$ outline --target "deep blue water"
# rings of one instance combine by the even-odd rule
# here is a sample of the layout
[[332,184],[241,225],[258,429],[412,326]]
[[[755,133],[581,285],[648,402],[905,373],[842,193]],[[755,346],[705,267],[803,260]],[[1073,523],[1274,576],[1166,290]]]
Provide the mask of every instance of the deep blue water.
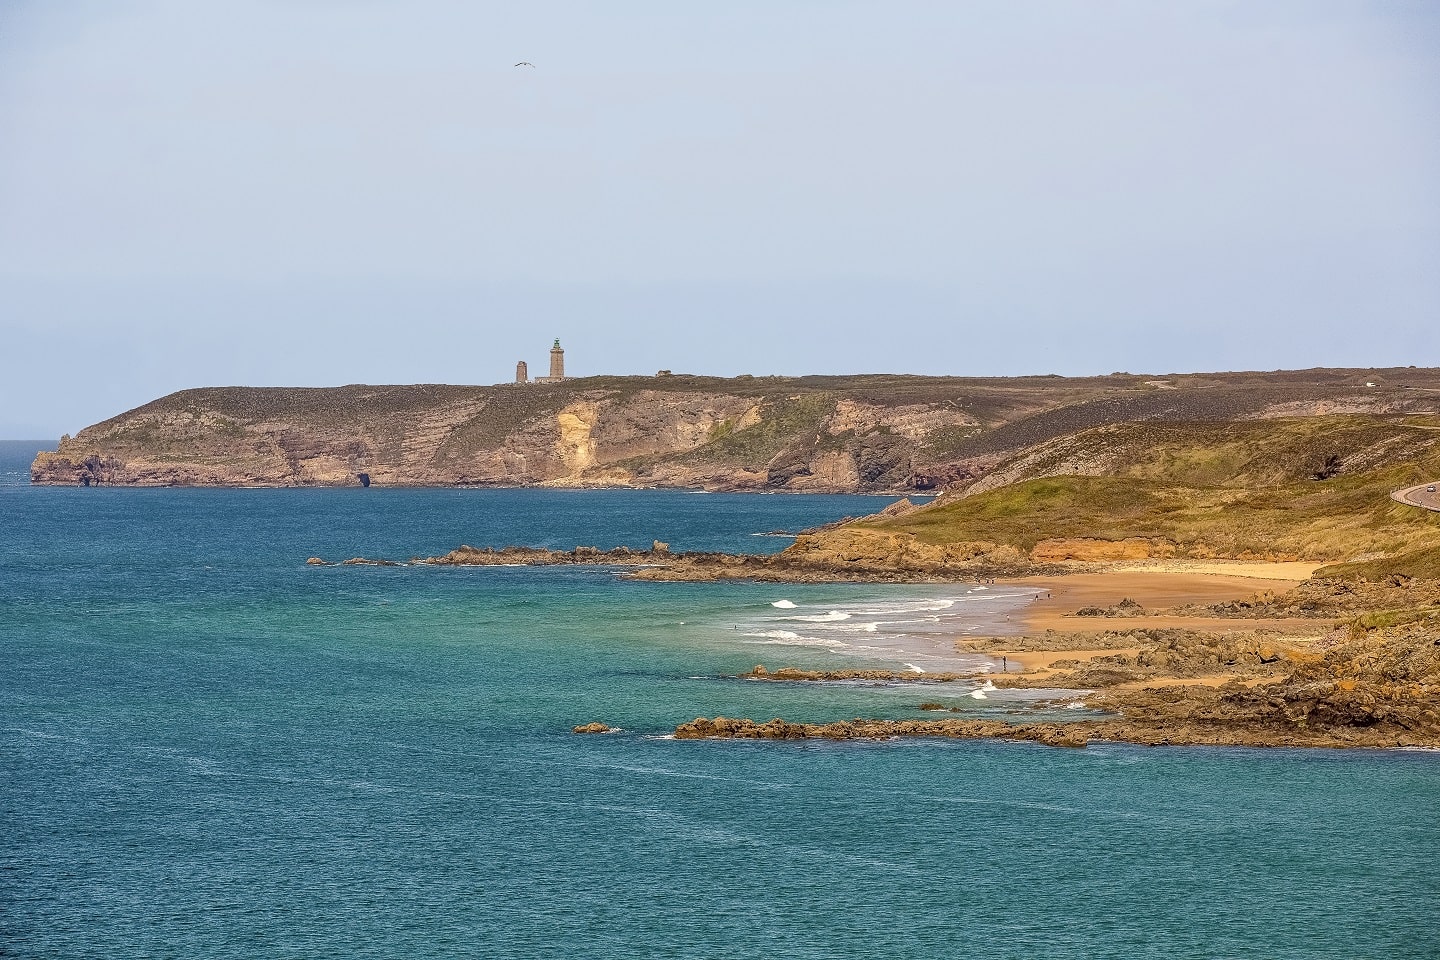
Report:
[[[775,686],[723,679],[756,663],[834,663],[847,655],[835,645],[769,643],[779,598],[795,610],[979,609],[960,588],[830,587],[627,583],[605,569],[311,568],[306,556],[433,554],[457,545],[644,546],[657,536],[678,549],[778,550],[788,541],[751,535],[878,509],[885,499],[664,492],[56,489],[0,488],[0,955],[22,957],[1432,957],[1440,955],[1440,755],[1421,753],[1156,749],[1103,744],[1076,751],[1006,743],[754,744],[663,740],[675,723],[703,713],[824,720],[857,715],[916,716],[920,699],[950,698],[984,712],[1016,704],[888,688]],[[624,727],[622,734],[578,738],[568,728],[595,719]]]
[[29,467],[35,456],[41,450],[53,450],[56,446],[55,441],[30,441],[0,440],[0,486],[29,484]]

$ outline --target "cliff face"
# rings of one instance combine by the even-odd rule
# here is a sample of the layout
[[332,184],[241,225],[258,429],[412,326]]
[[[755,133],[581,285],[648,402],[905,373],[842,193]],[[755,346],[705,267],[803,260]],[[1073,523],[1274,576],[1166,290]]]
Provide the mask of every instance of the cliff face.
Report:
[[41,484],[205,485],[270,486],[358,484],[361,475],[380,485],[674,486],[715,489],[844,492],[929,490],[968,484],[1021,451],[1086,428],[1127,421],[1225,420],[1300,412],[1340,403],[1391,414],[1433,403],[1440,371],[1396,370],[1204,375],[1159,381],[1140,377],[971,379],[879,376],[782,378],[596,377],[549,385],[473,387],[435,385],[316,388],[209,388],[181,391],[88,428],[34,460],[31,481]]
[[889,405],[836,397],[824,390],[780,395],[764,390],[666,389],[655,379],[637,390],[631,384],[476,387],[419,386],[316,389],[217,388],[183,391],[89,428],[33,461],[32,482],[45,484],[200,485],[278,486],[356,484],[361,473],[379,485],[630,485],[833,491],[908,488],[925,439],[937,430],[979,426],[976,418],[952,406],[924,403]]

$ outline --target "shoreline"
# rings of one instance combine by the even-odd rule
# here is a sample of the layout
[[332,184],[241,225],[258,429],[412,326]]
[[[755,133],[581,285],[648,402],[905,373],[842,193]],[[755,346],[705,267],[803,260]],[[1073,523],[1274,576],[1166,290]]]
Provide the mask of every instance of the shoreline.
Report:
[[334,483],[279,483],[259,482],[237,483],[178,483],[165,481],[95,482],[89,485],[59,480],[34,480],[27,467],[16,472],[31,478],[25,483],[15,485],[42,488],[81,488],[208,490],[242,491],[247,490],[423,490],[450,491],[503,490],[533,490],[570,492],[647,491],[693,494],[751,494],[763,496],[830,496],[917,499],[928,502],[941,496],[943,492],[912,489],[866,490],[761,488],[748,486],[714,487],[649,484],[643,485],[609,484],[532,483],[526,484],[484,483],[384,483],[372,481],[368,487],[356,482]]
[[[989,657],[1019,671],[978,670],[935,677],[897,671],[816,671],[756,668],[741,679],[778,682],[832,682],[865,679],[914,687],[918,709],[960,715],[942,719],[881,720],[860,718],[815,724],[700,717],[675,727],[677,739],[886,739],[900,737],[1021,740],[1077,748],[1093,740],[1149,745],[1407,749],[1440,749],[1440,691],[1429,680],[1401,681],[1393,664],[1413,659],[1412,650],[1432,648],[1429,632],[1411,638],[1412,645],[1377,646],[1346,623],[1342,606],[1308,617],[1196,615],[1208,606],[1272,608],[1274,598],[1300,586],[1317,565],[1219,562],[1114,567],[1056,576],[1025,577],[1003,583],[1047,591],[1018,615],[1024,627],[1001,635],[956,637],[956,651]],[[1054,690],[1066,699],[1109,714],[1102,718],[1001,721],[975,717],[963,694],[944,697],[954,703],[919,702],[921,692],[937,682],[973,682],[979,690]]]
[[[988,663],[965,678],[986,688],[1064,691],[1066,700],[1110,714],[1103,719],[997,720],[863,720],[818,724],[697,720],[675,727],[675,737],[688,738],[833,739],[915,736],[1012,738],[1077,747],[1092,738],[1146,744],[1415,747],[1440,747],[1440,642],[1432,646],[1429,625],[1440,625],[1440,584],[1428,581],[1358,582],[1311,579],[1319,564],[1256,561],[1062,562],[1024,572],[967,568],[918,572],[904,563],[843,569],[776,554],[673,553],[657,540],[649,551],[579,547],[567,552],[513,547],[498,550],[462,547],[446,555],[409,561],[421,565],[584,565],[626,568],[630,579],[681,582],[839,583],[936,585],[990,584],[1034,593],[979,635],[947,636],[952,654],[988,657]],[[751,679],[809,681],[781,664],[775,674]],[[915,706],[973,715],[973,704]],[[1406,617],[1365,618],[1400,606]],[[924,670],[883,680],[914,683]],[[397,563],[355,558],[342,565]],[[1013,660],[1020,670],[993,669]],[[964,695],[988,700],[980,690]]]

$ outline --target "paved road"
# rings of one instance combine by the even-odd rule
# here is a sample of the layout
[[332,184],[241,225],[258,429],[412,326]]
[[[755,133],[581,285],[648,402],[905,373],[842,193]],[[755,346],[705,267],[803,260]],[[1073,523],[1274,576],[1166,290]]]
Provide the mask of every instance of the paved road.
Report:
[[[1391,495],[1392,499],[1405,504],[1415,506],[1434,511],[1440,512],[1440,479],[1431,483],[1423,484],[1395,491]],[[1429,486],[1438,489],[1435,493],[1428,492]]]

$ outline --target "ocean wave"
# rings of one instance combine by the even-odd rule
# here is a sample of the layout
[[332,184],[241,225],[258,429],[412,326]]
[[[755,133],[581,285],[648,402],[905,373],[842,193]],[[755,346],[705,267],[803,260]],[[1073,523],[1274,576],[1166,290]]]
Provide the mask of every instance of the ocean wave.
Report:
[[757,633],[747,633],[742,635],[750,639],[746,643],[763,644],[807,646],[842,647],[848,646],[841,641],[832,639],[808,637],[804,637],[791,631],[781,630],[771,630]]
[[843,621],[851,618],[852,614],[834,610],[832,610],[827,613],[822,615],[806,615],[790,617],[784,619],[816,623],[826,623]]
[[770,630],[756,633],[754,632],[744,634],[744,636],[751,637],[761,637],[777,639],[798,639],[800,635],[792,631],[782,630]]
[[825,623],[822,629],[843,633],[875,633],[882,626],[881,622],[872,621],[867,623],[853,623],[835,622]]
[[[842,605],[839,612],[845,612],[846,616],[871,617],[890,617],[928,613],[937,613],[950,609],[957,603],[970,600],[991,599],[995,598],[979,598],[961,597],[961,598],[932,600],[932,599],[901,602]],[[831,616],[838,611],[831,611]]]
[[797,606],[793,602],[787,599],[781,599],[771,603],[772,608],[773,607],[784,609],[793,609]]

